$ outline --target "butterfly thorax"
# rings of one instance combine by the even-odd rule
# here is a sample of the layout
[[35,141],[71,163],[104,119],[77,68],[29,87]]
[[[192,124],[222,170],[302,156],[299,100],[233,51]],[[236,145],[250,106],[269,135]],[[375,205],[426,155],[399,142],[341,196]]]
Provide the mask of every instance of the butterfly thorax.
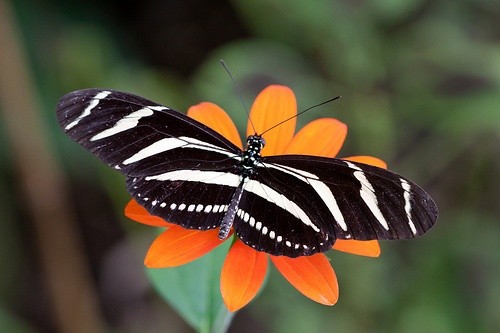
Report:
[[255,135],[250,135],[247,139],[247,146],[243,153],[241,164],[243,175],[249,176],[254,173],[256,167],[261,160],[261,156],[260,153],[262,149],[265,145],[265,140],[261,136]]

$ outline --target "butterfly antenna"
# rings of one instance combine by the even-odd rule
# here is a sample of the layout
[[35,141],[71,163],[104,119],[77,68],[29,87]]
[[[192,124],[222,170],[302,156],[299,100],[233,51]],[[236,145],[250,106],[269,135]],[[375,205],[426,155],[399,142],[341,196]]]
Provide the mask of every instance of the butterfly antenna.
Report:
[[223,59],[220,60],[220,61],[222,65],[228,74],[232,81],[234,85],[236,91],[239,97],[250,123],[253,129],[254,133],[256,133],[255,127],[250,117],[249,112],[245,104],[240,91],[239,88],[239,87],[231,73],[228,67],[225,63]]
[[341,98],[343,96],[337,96],[335,97],[330,99],[315,105],[314,105],[299,112],[295,115],[288,118],[274,125],[266,130],[262,133],[259,135],[262,135],[267,132],[290,120],[295,118],[308,111],[314,108],[318,107],[336,100]]

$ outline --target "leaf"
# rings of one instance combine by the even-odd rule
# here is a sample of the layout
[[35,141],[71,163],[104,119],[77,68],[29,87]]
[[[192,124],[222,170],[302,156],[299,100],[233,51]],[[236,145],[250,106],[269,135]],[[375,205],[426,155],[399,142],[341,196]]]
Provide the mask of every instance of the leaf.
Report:
[[226,309],[223,303],[219,288],[220,284],[220,272],[226,255],[231,244],[230,240],[226,242],[206,255],[188,264],[176,268],[154,269],[147,269],[147,273],[154,287],[162,298],[166,300],[188,323],[199,332],[225,332],[231,322],[233,314]]

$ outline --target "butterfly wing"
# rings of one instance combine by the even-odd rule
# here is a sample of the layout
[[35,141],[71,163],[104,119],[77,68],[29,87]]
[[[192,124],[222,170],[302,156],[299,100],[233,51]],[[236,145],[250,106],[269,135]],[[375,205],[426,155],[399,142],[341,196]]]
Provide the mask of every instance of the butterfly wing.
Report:
[[139,204],[145,207],[152,215],[159,216],[168,221],[187,228],[203,230],[212,229],[219,227],[239,183],[239,176],[230,172],[220,172],[220,166],[218,171],[181,169],[144,177],[127,177],[127,188]]
[[[239,208],[236,215],[234,225],[235,233],[243,242],[257,250],[266,252],[275,255],[284,255],[290,257],[295,257],[303,255],[308,255],[329,250],[332,246],[335,240],[325,229],[316,228],[318,224],[311,215],[308,215],[310,209],[308,200],[296,182],[290,183],[277,184],[275,178],[267,179],[259,175],[254,179],[249,179],[244,186],[244,190]],[[321,212],[317,212],[313,217],[321,217]],[[328,225],[325,220],[324,226]]]
[[[240,154],[240,150],[221,135],[202,124],[176,111],[169,108],[135,95],[111,90],[88,89],[72,92],[62,97],[57,106],[57,115],[60,125],[68,135],[106,163],[127,175],[148,175],[182,165],[185,159],[213,162]],[[175,149],[184,147],[192,149]]]
[[[111,90],[87,89],[73,92],[62,97],[57,106],[57,117],[62,128],[69,136],[102,160],[127,176],[127,188],[134,198],[151,213],[189,228],[207,229],[217,227],[237,185],[233,185],[235,166],[240,160],[241,150],[219,134],[206,126],[176,111],[135,95]],[[193,181],[196,177],[187,177],[188,172],[197,171],[221,172],[227,176]]]
[[[255,248],[274,254],[284,254],[292,257],[325,251],[338,239],[370,240],[375,239],[407,239],[421,235],[431,228],[437,219],[437,207],[429,195],[413,182],[387,170],[363,164],[336,159],[307,156],[284,155],[264,157],[251,186],[246,186],[245,199],[240,207],[245,211],[239,215],[235,227],[237,234],[248,244],[257,244]],[[257,223],[249,223],[251,216],[245,220],[245,212],[252,212]]]

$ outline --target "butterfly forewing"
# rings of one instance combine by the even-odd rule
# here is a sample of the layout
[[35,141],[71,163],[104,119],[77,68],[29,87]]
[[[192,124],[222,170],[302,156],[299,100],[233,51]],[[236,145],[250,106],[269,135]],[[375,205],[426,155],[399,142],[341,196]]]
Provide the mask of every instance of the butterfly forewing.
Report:
[[234,216],[234,229],[239,238],[254,249],[272,254],[293,257],[327,251],[337,239],[403,239],[415,237],[427,231],[437,220],[437,208],[427,193],[410,181],[389,171],[358,163],[318,157],[290,155],[265,157],[254,165],[244,165],[244,152],[210,128],[176,111],[138,96],[111,90],[89,89],[72,92],[62,97],[57,107],[58,120],[62,128],[69,136],[109,165],[125,174],[127,188],[134,198],[152,214],[187,228],[205,230],[220,227],[222,221]]
[[[165,168],[182,167],[182,160],[190,159],[211,162],[237,155],[241,150],[219,134],[204,125],[185,116],[176,111],[138,96],[111,90],[88,89],[72,92],[62,97],[57,106],[57,114],[60,125],[71,138],[78,142],[109,165],[120,170],[127,175],[148,175],[165,171]],[[174,149],[181,147],[192,149]],[[219,153],[212,154],[206,151]],[[172,163],[172,166],[164,164]]]
[[359,240],[382,239],[405,239],[417,237],[430,229],[437,219],[437,207],[428,194],[412,182],[392,172],[368,165],[336,159],[328,159],[319,157],[290,155],[266,157],[258,171],[262,179],[273,184],[284,196],[296,196],[297,189],[286,185],[292,183],[301,184],[300,193],[305,199],[298,201],[308,203],[302,206],[321,230],[326,230],[337,239],[355,239]]

